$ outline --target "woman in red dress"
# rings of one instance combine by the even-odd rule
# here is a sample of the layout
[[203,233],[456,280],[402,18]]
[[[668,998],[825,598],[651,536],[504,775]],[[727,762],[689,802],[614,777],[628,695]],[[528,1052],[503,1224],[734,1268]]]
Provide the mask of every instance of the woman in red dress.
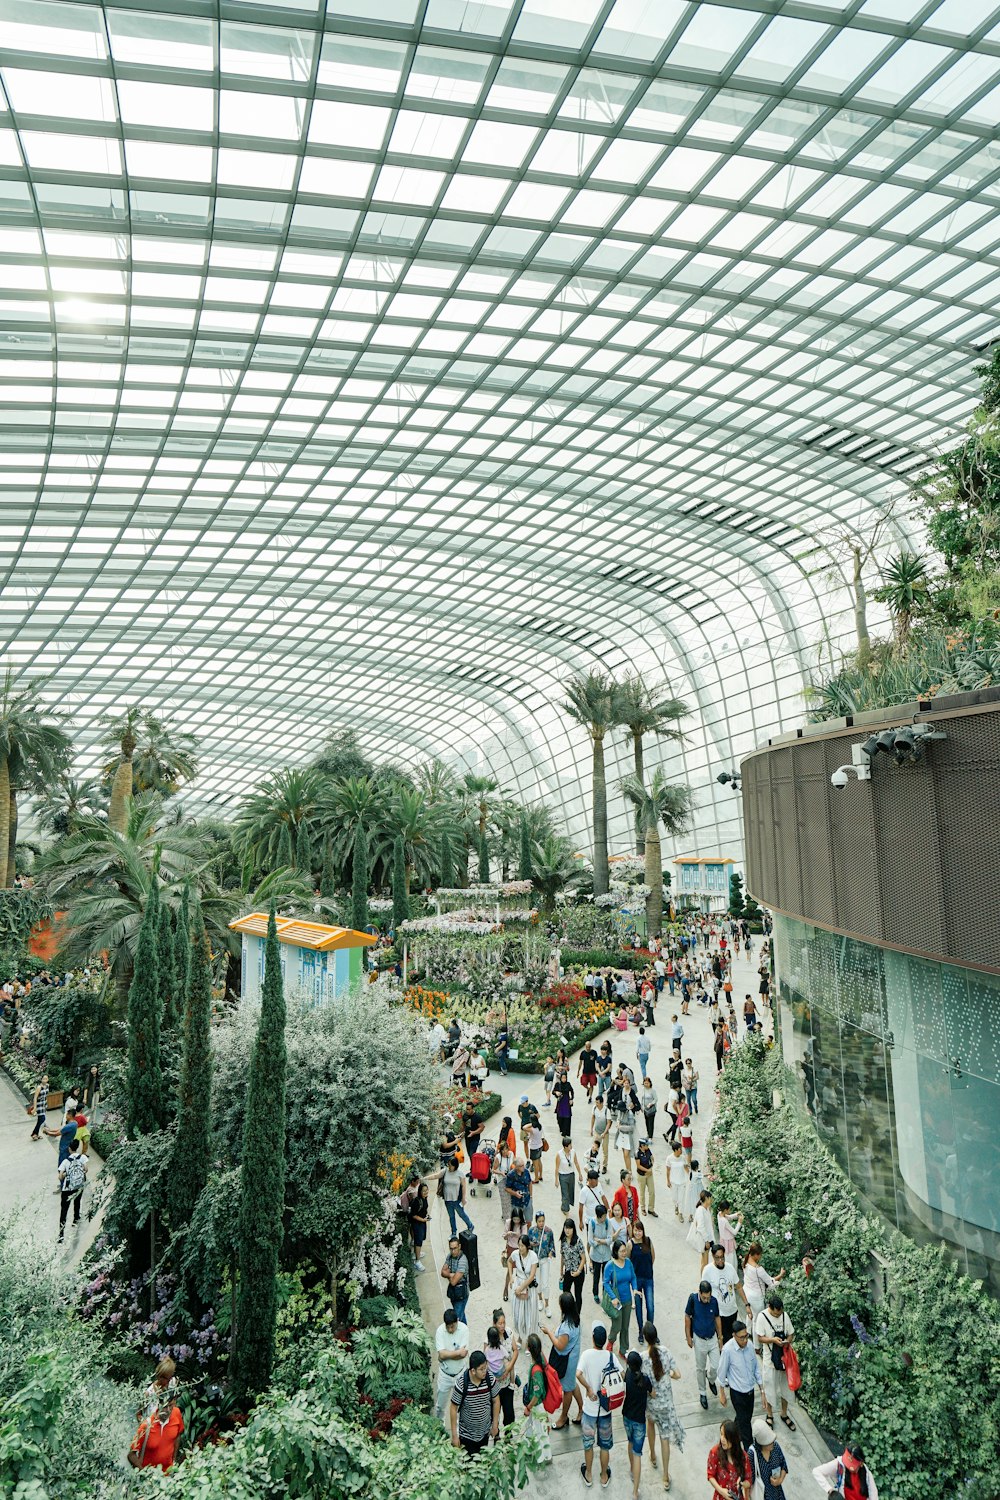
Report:
[[720,1425],[720,1440],[710,1451],[707,1463],[707,1477],[712,1487],[710,1500],[749,1500],[753,1475],[751,1459],[744,1449],[739,1429],[735,1422],[725,1421]]

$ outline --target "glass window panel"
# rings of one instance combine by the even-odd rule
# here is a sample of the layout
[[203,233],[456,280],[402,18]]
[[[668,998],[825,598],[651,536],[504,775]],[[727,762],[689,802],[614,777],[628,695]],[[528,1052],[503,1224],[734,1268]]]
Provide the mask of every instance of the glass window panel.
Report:
[[121,173],[121,159],[118,142],[107,138],[49,134],[23,130],[21,137],[30,167],[67,172],[114,174]]
[[566,48],[576,48],[582,45],[602,8],[602,0],[525,0],[512,38],[519,42],[536,42]]
[[338,103],[318,99],[314,104],[309,129],[308,140],[313,144],[349,146],[360,149],[376,149],[381,146],[390,114],[388,109],[351,103]]
[[760,23],[761,18],[757,13],[737,11],[725,6],[705,3],[696,9],[690,8],[690,20],[671,51],[668,60],[674,66],[696,67],[702,71],[719,71]]
[[213,152],[210,147],[198,147],[147,141],[127,140],[125,146],[127,167],[131,177],[151,177],[208,182],[212,180]]
[[406,48],[399,44],[375,39],[328,35],[323,40],[318,76],[319,82],[324,85],[367,92],[396,93],[406,57]]
[[219,128],[225,134],[294,140],[300,137],[305,116],[304,101],[294,98],[222,89],[219,96]]
[[189,69],[211,71],[215,65],[213,27],[209,20],[124,10],[109,9],[106,14],[113,55],[117,62],[150,65],[163,69]]
[[406,94],[456,103],[474,103],[478,100],[482,83],[489,69],[489,59],[478,54],[431,47],[417,47],[406,83]]
[[182,119],[187,129],[209,131],[214,128],[214,94],[210,89],[140,81],[118,80],[117,89],[121,117],[124,124],[170,127]]
[[801,67],[803,60],[828,34],[828,28],[813,22],[779,17],[772,20],[737,64],[734,76],[765,80],[769,82],[782,82]]
[[429,0],[425,21],[426,27],[437,27],[468,34],[491,37],[501,36],[508,22],[513,0],[452,0]]
[[396,119],[388,146],[388,152],[450,160],[455,157],[468,126],[466,119],[401,109]]
[[53,89],[51,75],[28,69],[3,68],[3,78],[12,108],[22,113],[32,113],[57,117],[105,121],[114,121],[116,117],[111,82],[105,79],[69,74],[60,75],[59,88]]
[[220,26],[220,68],[224,72],[294,81],[307,81],[311,72],[315,38],[311,32],[224,22]]

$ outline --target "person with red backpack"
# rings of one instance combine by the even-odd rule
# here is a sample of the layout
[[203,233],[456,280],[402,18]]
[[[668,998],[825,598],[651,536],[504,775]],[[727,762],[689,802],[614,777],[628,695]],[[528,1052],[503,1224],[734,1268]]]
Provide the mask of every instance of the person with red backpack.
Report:
[[857,1443],[848,1443],[840,1457],[813,1468],[812,1475],[824,1490],[844,1497],[844,1500],[878,1500],[878,1492],[874,1479],[866,1465],[863,1451]]
[[529,1375],[523,1393],[527,1432],[539,1440],[542,1462],[549,1463],[552,1459],[552,1454],[547,1413],[558,1409],[562,1400],[562,1388],[557,1373],[543,1358],[540,1338],[535,1332],[527,1336],[526,1347],[531,1362]]

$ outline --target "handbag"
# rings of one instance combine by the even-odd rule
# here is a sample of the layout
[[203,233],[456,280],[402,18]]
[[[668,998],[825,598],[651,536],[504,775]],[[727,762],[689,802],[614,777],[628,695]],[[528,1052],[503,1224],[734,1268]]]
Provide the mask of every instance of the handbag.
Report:
[[561,1382],[567,1372],[569,1364],[569,1354],[568,1350],[560,1352],[553,1347],[550,1352],[548,1362],[551,1367],[559,1377]]
[[[612,1297],[605,1288],[602,1294],[602,1299],[601,1303],[602,1309],[607,1317],[612,1320],[621,1312],[622,1304],[618,1296]],[[618,1284],[617,1275],[614,1276],[615,1289],[617,1294]]]
[[[771,1343],[769,1349],[772,1364],[777,1370],[785,1370],[785,1349],[779,1345]],[[765,1319],[775,1336],[778,1336],[779,1332],[769,1317],[765,1314]]]
[[444,1199],[444,1186],[443,1177],[439,1177],[437,1182],[436,1191],[437,1198]]
[[790,1392],[795,1393],[800,1389],[802,1380],[799,1359],[793,1346],[787,1345],[784,1351],[784,1366]]
[[543,1153],[547,1153],[550,1148],[549,1143],[547,1139],[543,1137],[542,1144],[542,1149]]

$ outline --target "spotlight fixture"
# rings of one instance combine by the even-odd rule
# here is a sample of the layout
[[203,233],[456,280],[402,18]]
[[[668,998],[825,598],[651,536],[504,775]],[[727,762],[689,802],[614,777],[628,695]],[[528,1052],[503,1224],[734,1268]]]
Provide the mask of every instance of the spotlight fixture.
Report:
[[733,791],[738,791],[741,787],[741,772],[729,772],[723,771],[717,775],[716,780],[720,785],[731,785]]
[[[947,735],[927,723],[918,723],[884,730],[870,736],[866,741],[852,745],[852,767],[857,770],[860,765],[866,768],[866,773],[858,772],[858,780],[870,779],[870,769],[879,751],[893,758],[897,766],[915,765],[923,759],[926,745],[931,741],[947,739]],[[847,784],[847,778],[839,779],[843,771],[850,769],[841,767],[831,778],[832,784],[841,788]]]

